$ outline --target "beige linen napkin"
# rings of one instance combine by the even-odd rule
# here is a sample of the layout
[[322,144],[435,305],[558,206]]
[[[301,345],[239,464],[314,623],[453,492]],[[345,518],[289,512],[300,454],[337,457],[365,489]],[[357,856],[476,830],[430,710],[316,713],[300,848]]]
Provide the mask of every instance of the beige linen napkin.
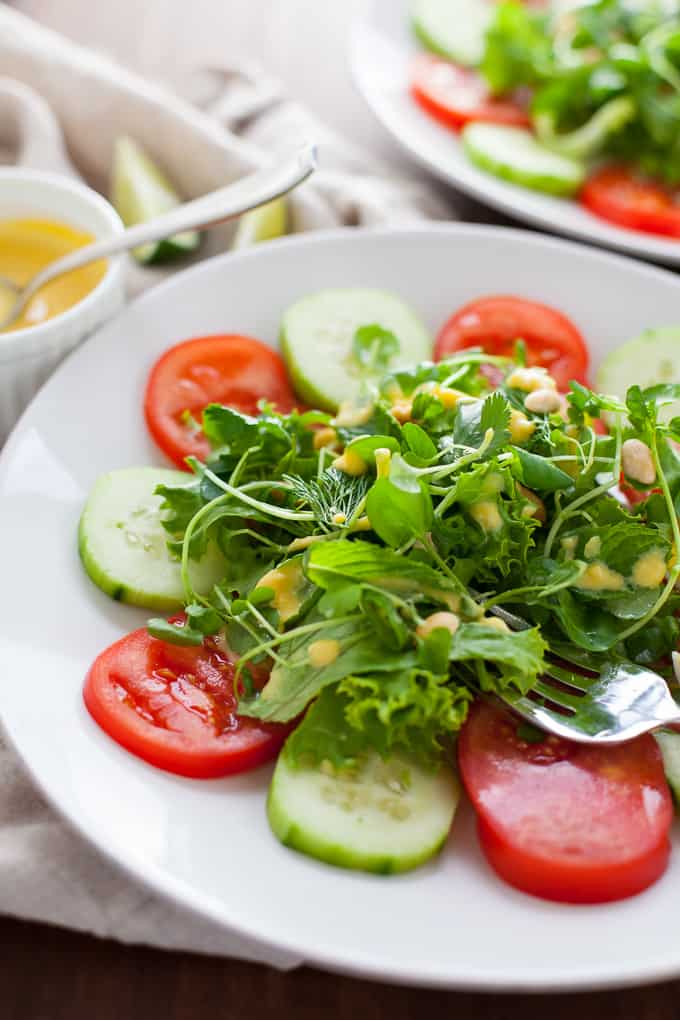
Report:
[[[322,143],[322,169],[290,198],[294,231],[335,226],[406,222],[421,217],[451,217],[454,211],[430,195],[420,183],[391,177],[386,167],[365,166],[359,153],[282,95],[276,82],[254,67],[211,68],[175,84],[173,92],[151,83],[0,5],[0,161],[84,176],[94,186],[106,191],[113,142],[122,132],[140,140],[188,198],[225,184],[311,137]],[[284,969],[303,961],[240,937],[148,893],[83,842],[41,799],[12,751],[0,741],[0,912],[40,920],[126,941],[255,959]],[[159,270],[135,268],[130,274],[131,290],[136,292],[160,279]],[[231,227],[213,231],[201,254],[224,249]]]

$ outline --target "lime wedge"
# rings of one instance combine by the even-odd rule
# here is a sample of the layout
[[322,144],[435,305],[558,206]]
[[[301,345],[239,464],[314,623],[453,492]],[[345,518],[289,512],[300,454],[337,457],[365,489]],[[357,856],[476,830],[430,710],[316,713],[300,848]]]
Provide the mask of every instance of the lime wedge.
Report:
[[[111,200],[126,226],[131,226],[148,221],[163,214],[180,204],[181,200],[161,171],[132,139],[123,135],[115,141],[111,194]],[[190,231],[156,242],[138,247],[133,253],[138,262],[146,264],[164,261],[195,251],[199,244],[199,232]]]
[[288,211],[285,198],[278,198],[241,216],[238,223],[232,243],[232,250],[239,249],[264,241],[271,240],[286,234],[288,223]]

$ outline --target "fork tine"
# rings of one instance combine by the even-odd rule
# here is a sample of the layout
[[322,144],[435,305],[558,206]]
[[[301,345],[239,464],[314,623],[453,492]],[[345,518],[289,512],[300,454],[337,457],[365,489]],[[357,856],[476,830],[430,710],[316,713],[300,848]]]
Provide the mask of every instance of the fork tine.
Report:
[[545,667],[545,675],[579,692],[584,693],[590,689],[597,681],[599,677],[595,677],[585,676],[581,674],[555,665],[547,660]]
[[[511,700],[504,697],[503,700],[519,715],[534,726],[546,731],[546,735],[553,734],[573,742],[589,744],[593,742],[593,734],[574,725],[572,718],[537,703],[523,696]],[[598,742],[603,743],[616,742],[615,738],[598,729]]]
[[580,695],[572,695],[540,680],[532,687],[532,693],[548,700],[553,704],[568,709],[573,712],[577,711],[582,699]]
[[562,641],[554,641],[550,640],[550,652],[555,656],[565,663],[575,665],[595,673],[599,673],[602,665],[602,655],[590,652]]

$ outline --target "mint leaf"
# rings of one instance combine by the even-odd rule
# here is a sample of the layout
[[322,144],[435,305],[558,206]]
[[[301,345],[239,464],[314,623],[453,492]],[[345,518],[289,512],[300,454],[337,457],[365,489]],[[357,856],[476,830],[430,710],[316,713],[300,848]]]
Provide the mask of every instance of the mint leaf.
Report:
[[453,594],[460,593],[463,589],[449,578],[427,564],[410,556],[400,556],[393,550],[362,541],[342,540],[313,545],[307,554],[306,571],[308,577],[321,588],[334,590],[343,581],[351,581],[356,584],[367,583],[379,588],[399,594],[404,598],[415,597],[447,604]]

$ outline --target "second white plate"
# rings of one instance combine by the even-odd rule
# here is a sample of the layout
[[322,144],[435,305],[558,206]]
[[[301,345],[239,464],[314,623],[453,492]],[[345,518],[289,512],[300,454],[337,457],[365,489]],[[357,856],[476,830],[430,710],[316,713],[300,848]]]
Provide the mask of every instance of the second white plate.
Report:
[[464,153],[457,134],[441,125],[422,110],[409,94],[410,71],[414,57],[421,48],[413,36],[409,22],[410,0],[367,0],[366,10],[355,22],[350,41],[350,59],[353,76],[362,95],[380,122],[411,156],[441,178],[477,199],[517,218],[553,231],[624,251],[648,259],[680,266],[680,240],[670,240],[610,225],[592,215],[574,200],[557,198],[514,185],[482,171],[473,165]]

